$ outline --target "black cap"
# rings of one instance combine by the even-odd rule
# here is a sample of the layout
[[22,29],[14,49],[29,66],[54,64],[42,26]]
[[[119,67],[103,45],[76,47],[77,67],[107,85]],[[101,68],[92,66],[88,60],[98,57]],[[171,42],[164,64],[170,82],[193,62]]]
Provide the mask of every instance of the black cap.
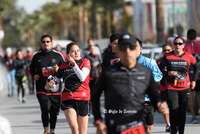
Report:
[[137,40],[135,36],[131,34],[127,33],[128,34],[122,34],[119,39],[118,42],[118,44],[119,46],[123,44],[127,44],[136,45]]

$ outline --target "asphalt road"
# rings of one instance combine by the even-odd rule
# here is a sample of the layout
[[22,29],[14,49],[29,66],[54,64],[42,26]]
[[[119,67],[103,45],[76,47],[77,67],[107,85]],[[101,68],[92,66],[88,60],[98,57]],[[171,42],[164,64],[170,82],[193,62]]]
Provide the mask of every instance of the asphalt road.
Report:
[[[8,98],[7,95],[7,91],[8,90],[4,89],[0,91],[0,114],[7,118],[9,121],[11,125],[12,130],[12,134],[27,134],[25,133],[32,134],[43,134],[43,130],[39,105],[37,99],[35,95],[29,95],[27,89],[26,92],[26,103],[22,103],[18,101],[16,96],[12,98]],[[63,111],[60,111],[60,113],[58,117],[56,129],[55,133],[58,134],[70,134],[71,132],[67,122],[64,115]],[[165,130],[165,126],[166,126],[163,118],[161,114],[159,113],[155,113],[154,125],[153,129],[152,134],[166,134]],[[185,134],[200,134],[200,125],[198,124],[190,124],[189,122],[191,118],[191,114],[187,113],[186,125],[185,130]],[[92,125],[93,120],[93,116],[91,115],[89,119],[88,132],[88,134],[95,134],[96,128]],[[103,102],[103,98],[101,98],[102,104]]]

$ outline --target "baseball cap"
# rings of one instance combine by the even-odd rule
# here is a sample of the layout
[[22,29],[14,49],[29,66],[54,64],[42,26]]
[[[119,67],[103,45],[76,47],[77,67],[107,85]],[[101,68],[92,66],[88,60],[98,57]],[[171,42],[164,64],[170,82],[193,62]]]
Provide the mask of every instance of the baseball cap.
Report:
[[31,52],[32,50],[31,46],[30,48],[29,46],[27,49],[27,52]]
[[6,53],[8,53],[12,54],[12,50],[9,46],[7,49],[6,47]]
[[119,50],[123,51],[127,51],[126,50],[128,46],[131,50],[134,50],[135,49],[137,40],[136,37],[131,34],[127,33],[126,34],[122,34],[119,39],[118,42],[118,46]]
[[122,34],[119,39],[118,42],[118,44],[119,46],[125,44],[136,45],[137,40],[136,37],[131,34],[127,33],[128,34]]

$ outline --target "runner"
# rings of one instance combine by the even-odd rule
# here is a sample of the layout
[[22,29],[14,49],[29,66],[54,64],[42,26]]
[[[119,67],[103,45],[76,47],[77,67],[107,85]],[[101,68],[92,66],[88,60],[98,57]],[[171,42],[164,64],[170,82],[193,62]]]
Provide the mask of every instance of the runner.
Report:
[[61,78],[63,78],[65,86],[64,85],[64,89],[62,92],[62,101],[61,108],[64,112],[68,123],[71,129],[72,133],[73,134],[87,134],[88,121],[89,109],[90,91],[89,84],[89,75],[91,68],[90,62],[87,58],[81,59],[81,56],[80,58],[81,52],[78,43],[73,42],[67,45],[67,62],[61,64],[59,69],[56,75],[56,81],[52,80],[46,84],[46,89],[48,90],[57,91],[59,86],[59,82]]
[[[29,71],[28,67],[25,69],[28,82],[29,92],[30,95],[33,95],[34,93],[34,79],[30,72]],[[33,57],[32,50],[31,46],[30,48],[29,46],[27,49],[27,54],[25,58],[25,59],[29,66],[29,64],[30,64]]]
[[[187,41],[184,48],[184,51],[186,51],[192,54],[195,58],[199,65],[200,63],[200,43],[196,42],[196,36],[197,38],[196,30],[192,29],[189,29],[187,33]],[[194,107],[194,92],[195,90],[196,96],[197,94],[197,99],[199,108],[198,113],[200,116],[200,91],[199,93],[200,89],[200,75],[199,73],[197,80],[196,85],[194,90],[193,90],[191,90],[191,92],[188,103],[190,109],[191,115],[192,113],[192,118],[190,122],[190,123],[194,124],[198,123],[198,121],[195,114]],[[193,69],[191,66],[190,71],[190,79],[192,79],[193,73]]]
[[[138,39],[137,39],[139,43],[140,47],[140,54],[137,59],[138,59],[137,62],[145,66],[150,69],[151,69],[154,79],[157,84],[159,84],[159,83],[163,76],[155,60],[153,59],[148,58],[142,55],[142,41]],[[147,129],[147,133],[150,134],[153,128],[154,118],[155,109],[154,108],[152,104],[148,95],[147,93],[145,96],[145,104],[144,102],[145,107],[144,112],[145,110],[144,115],[144,120],[146,124]]]
[[[165,79],[163,78],[160,82],[159,87],[160,91],[159,89],[160,93],[160,96],[162,101],[167,101],[167,97],[166,93],[165,89],[166,91],[165,83]],[[172,131],[171,130],[171,128],[169,118],[169,114],[163,114],[164,119],[166,123],[166,127],[165,131],[168,132]],[[171,52],[172,50],[171,45],[167,44],[164,44],[162,47],[162,52],[163,56],[167,53]],[[158,65],[159,65],[162,59],[163,58],[161,58],[157,60]]]
[[113,33],[112,35],[111,33],[110,40],[110,44],[112,48],[109,52],[105,53],[104,57],[103,55],[103,60],[101,65],[102,71],[107,67],[116,63],[119,62],[120,58],[116,55],[117,51],[118,40],[120,36],[120,34],[118,33]]
[[33,76],[35,81],[36,81],[36,90],[37,98],[39,102],[41,110],[41,116],[44,129],[44,134],[48,134],[49,128],[48,130],[49,123],[50,121],[50,134],[54,134],[57,119],[57,115],[59,114],[60,105],[61,101],[61,94],[59,90],[57,92],[53,92],[45,89],[46,79],[47,81],[48,76],[52,75],[54,76],[56,72],[57,72],[60,65],[60,64],[64,63],[64,59],[62,55],[58,52],[52,49],[53,44],[52,41],[52,37],[48,35],[43,35],[41,38],[41,43],[40,43],[42,50],[35,54],[29,66],[31,75]]
[[[174,40],[174,46],[175,50],[169,53],[165,54],[165,55],[161,61],[160,66],[160,68],[163,74],[166,81],[166,90],[168,98],[168,102],[170,111],[171,134],[176,134],[177,132],[177,126],[178,128],[179,134],[183,134],[184,132],[185,123],[186,117],[186,113],[187,103],[189,98],[190,92],[190,88],[193,90],[196,84],[196,80],[198,75],[198,64],[195,59],[192,55],[188,53],[183,51],[184,46],[185,46],[184,42],[185,42],[183,38],[181,37],[176,37]],[[194,66],[194,76],[190,83],[189,77],[188,70],[190,66]],[[165,69],[166,66],[166,71]]]
[[10,96],[14,97],[15,83],[15,70],[13,66],[13,61],[12,50],[9,46],[7,49],[6,47],[6,55],[4,57],[4,61],[7,67],[8,71],[7,79],[8,81],[8,97],[12,97]]
[[[16,58],[13,63],[13,65],[16,71],[15,77],[17,85],[18,85],[17,89],[18,97],[18,101],[21,101],[22,99],[22,103],[25,103],[25,93],[26,83],[26,79],[27,79],[25,71],[25,67],[28,66],[28,65],[24,58],[23,57],[22,52],[21,50],[17,50],[16,54]],[[22,93],[22,96],[20,96],[20,89]]]
[[89,85],[92,92],[92,89],[94,85],[97,81],[99,76],[98,73],[99,68],[101,61],[101,59],[99,55],[95,54],[95,46],[90,46],[89,51],[90,49],[90,53],[88,56],[87,54],[85,58],[89,59],[91,64],[90,80]]
[[[97,83],[94,88],[92,96],[92,108],[94,116],[97,126],[97,134],[107,133],[118,134],[134,133],[134,132],[143,134],[146,133],[143,125],[144,105],[145,93],[148,93],[152,103],[157,109],[161,112],[167,113],[168,111],[167,103],[165,102],[161,103],[160,101],[159,94],[156,88],[157,86],[153,78],[151,70],[142,65],[137,62],[137,58],[140,53],[140,47],[137,39],[133,35],[129,34],[122,34],[119,39],[118,49],[118,53],[120,60],[119,62],[105,69],[101,74]],[[105,114],[105,120],[106,126],[103,122],[100,109],[100,97],[103,90],[105,94],[105,108],[103,111]]]

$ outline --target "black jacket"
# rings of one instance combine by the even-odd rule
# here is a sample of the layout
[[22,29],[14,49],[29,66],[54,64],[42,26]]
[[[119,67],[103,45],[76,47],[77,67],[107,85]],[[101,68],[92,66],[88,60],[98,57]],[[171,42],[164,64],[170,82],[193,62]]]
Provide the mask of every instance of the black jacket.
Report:
[[101,65],[102,69],[102,71],[107,67],[116,63],[119,62],[120,58],[116,55],[117,54],[112,52],[112,51],[107,52],[103,57],[103,60]]
[[[30,72],[33,77],[36,73],[37,74],[41,77],[36,81],[36,91],[40,93],[42,92],[47,93],[53,93],[49,90],[45,90],[44,88],[46,84],[46,80],[49,75],[51,75],[55,76],[55,74],[54,67],[56,63],[59,67],[63,62],[64,64],[64,59],[62,55],[58,52],[54,50],[51,49],[51,50],[47,52],[43,51],[41,51],[37,53],[34,55],[30,65],[29,66]],[[58,92],[60,92],[59,90]]]
[[16,58],[13,63],[14,69],[15,67],[16,72],[15,76],[25,76],[25,66],[29,65],[28,64],[25,59],[21,58],[23,59],[20,59]]
[[99,65],[95,67],[92,65],[93,63],[98,62],[100,65],[101,61],[100,57],[101,56],[97,55],[88,54],[88,56],[87,54],[85,58],[89,59],[89,60],[91,64],[91,68],[90,77],[94,77],[98,76],[98,73]]
[[117,63],[105,69],[100,76],[97,83],[93,89],[92,98],[92,107],[95,120],[101,119],[100,102],[100,96],[103,90],[104,91],[105,97],[105,108],[102,112],[106,113],[105,114],[106,123],[110,123],[112,125],[117,125],[127,123],[134,121],[142,121],[143,119],[144,108],[145,94],[148,94],[152,103],[155,107],[160,100],[159,95],[156,84],[153,77],[151,70],[142,65],[137,63],[135,67],[129,70],[125,67],[120,64],[122,63]]

